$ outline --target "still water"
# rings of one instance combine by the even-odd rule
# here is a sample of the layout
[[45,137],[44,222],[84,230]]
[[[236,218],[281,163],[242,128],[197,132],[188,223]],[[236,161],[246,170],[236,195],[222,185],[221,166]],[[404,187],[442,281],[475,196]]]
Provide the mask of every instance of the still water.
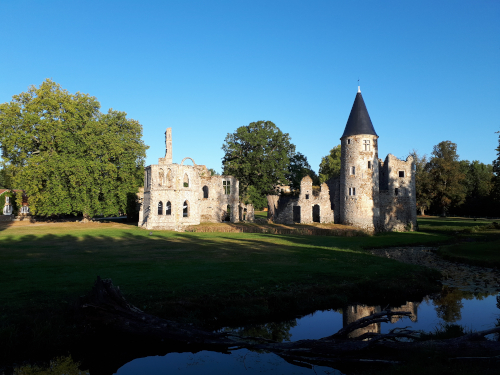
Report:
[[[316,366],[311,369],[291,365],[273,353],[256,353],[242,348],[227,354],[205,351],[194,353],[171,353],[164,356],[153,356],[135,359],[121,367],[115,374],[121,375],[136,374],[221,374],[225,373],[264,374],[343,374],[332,368]],[[441,293],[426,297],[420,302],[408,302],[402,306],[391,306],[391,310],[411,312],[409,317],[395,318],[390,323],[374,324],[352,333],[351,338],[369,331],[373,332],[386,333],[397,327],[409,327],[414,330],[432,331],[441,325],[449,323],[460,324],[468,330],[483,330],[494,327],[500,317],[500,311],[497,305],[497,293],[473,293],[445,286]],[[355,320],[382,310],[385,306],[350,305],[342,309],[321,311],[292,320],[242,327],[226,327],[222,331],[232,331],[243,336],[258,336],[280,341],[294,341],[306,339],[319,339],[336,333],[339,329]]]

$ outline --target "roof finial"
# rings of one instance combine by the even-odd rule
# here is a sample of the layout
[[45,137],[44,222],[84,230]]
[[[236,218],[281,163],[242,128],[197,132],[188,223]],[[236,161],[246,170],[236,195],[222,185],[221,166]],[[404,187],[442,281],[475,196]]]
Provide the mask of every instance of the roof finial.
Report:
[[359,77],[358,80],[358,93],[361,93],[359,81]]

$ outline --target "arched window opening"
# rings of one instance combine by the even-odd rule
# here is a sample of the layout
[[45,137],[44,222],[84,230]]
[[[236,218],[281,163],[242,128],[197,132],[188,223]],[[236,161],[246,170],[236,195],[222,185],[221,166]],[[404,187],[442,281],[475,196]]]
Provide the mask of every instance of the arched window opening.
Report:
[[320,222],[320,206],[318,205],[314,205],[313,208],[312,212],[313,218],[313,222]]
[[187,172],[184,176],[183,185],[185,187],[189,187],[189,178],[187,174]]
[[170,188],[172,187],[172,173],[170,169],[167,170],[166,179],[166,186]]
[[231,207],[232,206],[228,205],[227,204],[226,209],[225,221],[230,221],[231,215]]
[[166,204],[165,211],[165,215],[171,215],[171,203],[169,200]]
[[203,189],[203,198],[206,199],[209,197],[209,190],[208,186],[204,185],[202,189]]
[[164,178],[164,173],[163,169],[159,169],[158,176],[158,184],[159,186],[163,186]]
[[158,215],[162,215],[163,213],[163,203],[160,201],[158,204]]
[[183,209],[183,217],[188,217],[189,215],[189,204],[187,200],[185,202],[184,200]]

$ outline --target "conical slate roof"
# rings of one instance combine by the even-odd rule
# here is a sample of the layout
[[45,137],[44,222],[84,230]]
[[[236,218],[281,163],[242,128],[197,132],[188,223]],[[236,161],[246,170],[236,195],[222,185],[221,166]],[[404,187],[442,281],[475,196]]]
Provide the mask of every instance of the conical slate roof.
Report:
[[344,132],[341,138],[354,135],[363,134],[368,134],[378,136],[376,133],[368,113],[367,109],[360,91],[358,91],[347,122]]

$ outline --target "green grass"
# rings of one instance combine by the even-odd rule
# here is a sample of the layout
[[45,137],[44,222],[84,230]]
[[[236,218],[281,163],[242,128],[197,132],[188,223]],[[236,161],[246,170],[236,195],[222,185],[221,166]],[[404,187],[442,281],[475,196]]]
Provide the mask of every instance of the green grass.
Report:
[[446,259],[475,265],[500,268],[500,229],[493,224],[495,220],[455,218],[434,218],[420,218],[418,219],[420,229],[430,233],[453,234],[453,242],[445,246],[441,246],[438,251],[439,255]]

